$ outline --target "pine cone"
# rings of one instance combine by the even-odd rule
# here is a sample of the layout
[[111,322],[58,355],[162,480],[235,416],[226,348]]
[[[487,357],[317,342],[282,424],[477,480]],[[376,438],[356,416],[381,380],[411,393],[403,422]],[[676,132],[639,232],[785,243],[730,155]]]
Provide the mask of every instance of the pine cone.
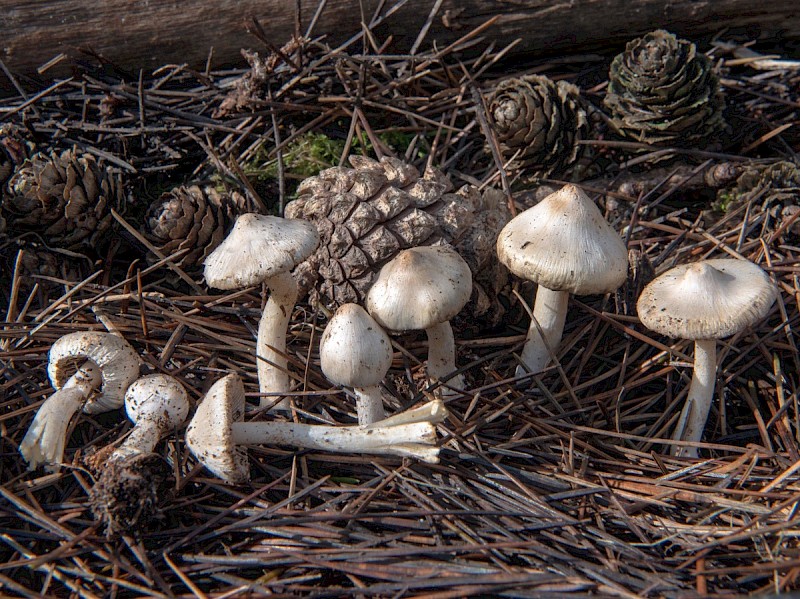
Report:
[[611,113],[613,123],[622,135],[648,144],[687,146],[705,144],[724,127],[723,115],[724,101],[719,89],[719,80],[708,57],[697,52],[694,44],[663,30],[657,30],[628,43],[625,51],[614,58],[610,67],[608,88],[604,103]]
[[2,189],[17,167],[22,164],[27,157],[32,153],[33,144],[27,141],[24,130],[10,124],[0,127],[0,196],[2,196]]
[[753,201],[778,213],[784,208],[798,204],[800,196],[800,170],[794,163],[783,161],[764,166],[756,166],[748,168],[737,179],[735,188],[718,191],[717,200],[717,208],[721,208],[726,212]]
[[304,293],[316,289],[332,308],[350,302],[361,303],[382,265],[402,250],[416,246],[450,242],[472,268],[474,286],[470,306],[471,313],[490,324],[496,324],[503,311],[497,297],[507,281],[507,273],[495,258],[494,247],[498,232],[510,218],[503,194],[491,188],[481,192],[467,185],[454,194],[449,179],[437,169],[429,169],[421,176],[416,168],[391,157],[379,161],[352,155],[350,161],[354,168],[334,167],[303,181],[298,188],[298,198],[286,205],[286,216],[315,222],[322,240],[316,252],[294,271]]
[[144,236],[166,256],[184,249],[190,250],[179,258],[178,264],[185,268],[199,267],[207,255],[213,251],[223,239],[235,220],[236,216],[246,211],[246,201],[238,192],[221,193],[210,187],[201,188],[196,185],[179,187],[163,194],[148,210],[145,220]]
[[[85,277],[82,267],[84,261],[76,260],[73,256],[50,251],[32,244],[19,244],[8,243],[0,247],[0,304],[5,296],[10,293],[15,274],[18,274],[19,285],[18,302],[22,304],[33,289],[34,285],[38,283],[40,291],[47,295],[60,296],[64,290],[62,282],[77,283]],[[20,272],[14,273],[17,266],[17,258],[19,250],[23,250],[18,266]]]
[[489,120],[496,134],[503,156],[507,160],[516,155],[514,162],[510,165],[512,169],[530,169],[534,174],[543,177],[553,174],[561,174],[577,161],[582,146],[576,143],[587,135],[587,114],[581,106],[580,93],[577,87],[564,81],[554,82],[545,76],[531,75],[504,81],[497,86],[489,103]]
[[121,184],[118,177],[99,165],[91,154],[79,154],[71,149],[62,153],[36,154],[22,165],[8,182],[9,196],[2,207],[10,228],[18,232],[33,231],[39,233],[49,246],[75,250],[101,247],[107,239],[106,233],[111,227],[113,220],[110,209],[121,211],[124,203]]

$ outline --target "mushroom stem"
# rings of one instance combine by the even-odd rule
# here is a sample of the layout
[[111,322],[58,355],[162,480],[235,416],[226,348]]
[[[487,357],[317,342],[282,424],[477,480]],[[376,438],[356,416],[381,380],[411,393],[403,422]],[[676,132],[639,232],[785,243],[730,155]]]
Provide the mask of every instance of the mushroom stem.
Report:
[[359,425],[368,425],[383,420],[386,416],[381,396],[380,387],[376,385],[365,387],[354,387],[353,389],[356,399],[356,406]]
[[[288,393],[290,389],[290,382],[288,372],[288,361],[286,355],[286,337],[290,319],[298,294],[298,285],[290,273],[280,273],[268,279],[265,283],[271,292],[259,324],[256,353],[259,388],[261,394]],[[287,399],[283,399],[272,407],[272,410],[290,410],[290,405]],[[262,395],[260,402],[261,407],[271,406],[275,398]]]
[[95,389],[99,388],[102,382],[100,369],[90,361],[86,361],[67,381],[62,388],[49,397],[38,410],[34,419],[19,447],[20,452],[29,465],[29,470],[34,470],[41,464],[48,464],[48,470],[56,471],[63,459],[68,427],[72,418],[81,408],[85,400]]
[[[426,329],[429,344],[428,357],[428,375],[434,382],[445,378],[456,370],[455,357],[455,345],[453,332],[449,320],[434,325]],[[465,386],[463,376],[459,374],[451,377],[446,381],[446,385],[455,389],[463,390]],[[445,390],[445,395],[449,394]]]
[[136,455],[147,453],[152,453],[160,439],[167,433],[158,422],[150,420],[145,420],[137,422],[124,442],[117,448],[112,453],[109,457],[110,461],[126,459]]
[[365,453],[414,457],[429,463],[438,463],[438,450],[436,446],[436,430],[432,422],[420,422],[388,426],[380,426],[376,422],[371,427],[315,425],[286,422],[234,422],[232,426],[232,441],[236,444],[258,444],[291,445],[297,447],[343,453]]
[[[695,343],[693,376],[686,401],[678,423],[685,423],[684,427],[677,426],[673,436],[673,440],[699,442],[704,431],[713,398],[716,375],[716,339],[697,339]],[[673,451],[675,456],[698,457],[698,450],[694,447],[687,447],[675,446]]]
[[540,285],[537,290],[532,318],[527,337],[520,359],[522,363],[516,368],[516,375],[521,376],[527,373],[535,374],[543,370],[551,358],[551,352],[556,350],[561,340],[565,322],[568,304],[569,292],[551,290]]

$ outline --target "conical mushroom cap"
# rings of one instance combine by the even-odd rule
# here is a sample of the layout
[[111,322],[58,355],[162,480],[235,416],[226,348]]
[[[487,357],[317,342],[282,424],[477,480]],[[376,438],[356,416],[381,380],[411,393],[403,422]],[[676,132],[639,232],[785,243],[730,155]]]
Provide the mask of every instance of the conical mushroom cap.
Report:
[[341,305],[327,325],[320,341],[320,357],[322,370],[328,379],[335,384],[353,387],[369,387],[379,384],[391,366],[392,352],[390,339],[377,322],[359,305],[350,303]]
[[219,289],[236,289],[258,284],[278,274],[290,271],[312,253],[319,243],[319,237],[316,227],[311,223],[297,219],[290,219],[250,213],[239,217],[230,233],[225,239],[205,260],[204,277],[210,286]]
[[469,299],[472,288],[472,278],[469,266],[450,245],[414,247],[403,251],[382,267],[377,279],[368,292],[366,306],[371,316],[382,326],[393,331],[426,329],[434,325],[448,321],[460,311]]
[[123,405],[125,391],[139,376],[139,358],[135,350],[121,337],[110,333],[95,331],[73,332],[63,336],[52,345],[49,353],[48,374],[54,388],[61,389],[71,376],[69,365],[79,359],[89,360],[99,367],[102,382],[99,394],[88,399],[83,409],[85,413],[94,414],[117,409]]
[[197,408],[194,416],[186,431],[186,443],[193,455],[209,470],[221,479],[233,484],[243,483],[249,481],[249,463],[246,453],[237,447],[233,441],[233,423],[243,420],[245,404],[245,396],[243,384],[239,376],[235,374],[229,374],[213,384]]
[[637,303],[637,310],[640,320],[647,328],[669,337],[688,339],[718,339],[733,335],[765,317],[776,298],[776,290],[765,272],[757,265],[748,261],[732,259],[714,259],[675,267],[659,276],[646,286]]
[[626,280],[628,263],[626,248],[621,238],[603,217],[598,208],[584,192],[573,185],[566,185],[560,190],[549,195],[533,207],[517,215],[500,231],[496,246],[499,259],[518,277],[538,283],[549,290],[566,291],[578,295],[602,294],[616,290]]

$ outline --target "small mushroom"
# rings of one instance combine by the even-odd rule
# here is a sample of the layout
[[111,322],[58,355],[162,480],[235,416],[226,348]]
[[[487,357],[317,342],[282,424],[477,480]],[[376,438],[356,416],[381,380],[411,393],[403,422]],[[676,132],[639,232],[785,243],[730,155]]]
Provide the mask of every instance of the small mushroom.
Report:
[[[81,407],[86,414],[96,414],[122,407],[126,388],[139,376],[139,359],[134,349],[122,338],[114,334],[102,332],[75,332],[63,336],[54,343],[49,351],[48,375],[53,386],[57,391],[42,404],[20,445],[19,450],[32,471],[42,464],[54,471],[63,460],[69,422]],[[85,360],[83,364],[70,376],[70,365],[77,360]]]
[[626,248],[621,238],[606,221],[597,207],[580,188],[570,184],[547,196],[537,204],[514,217],[500,232],[496,246],[499,259],[515,275],[538,284],[531,323],[516,374],[537,373],[544,369],[561,341],[567,312],[569,294],[581,295],[602,294],[615,291],[626,279],[628,263]]
[[[776,298],[776,291],[768,276],[759,266],[746,260],[726,259],[713,259],[674,267],[656,278],[645,287],[637,303],[637,312],[642,323],[648,328],[668,337],[695,340],[693,375],[685,405],[672,440],[696,442],[701,440],[712,402],[716,376],[716,341],[739,332],[765,317]],[[673,451],[677,455],[697,457],[697,448],[676,446]]]
[[382,267],[366,298],[366,307],[372,317],[383,327],[392,331],[425,330],[428,337],[428,377],[434,381],[449,379],[446,385],[459,390],[465,388],[462,375],[451,375],[456,369],[454,335],[449,321],[458,314],[470,298],[472,287],[472,273],[465,260],[449,245],[414,247],[400,252],[389,262]]
[[[211,287],[228,290],[246,287],[262,283],[269,288],[270,295],[259,324],[256,353],[260,394],[287,394],[290,389],[286,351],[286,336],[289,322],[298,294],[298,286],[290,271],[311,254],[319,243],[319,236],[315,226],[307,221],[254,214],[244,214],[238,218],[230,234],[205,260],[204,277]],[[288,410],[290,404],[282,399],[273,409]],[[264,408],[272,403],[271,398],[262,395],[260,403]]]
[[152,453],[159,440],[182,425],[188,415],[190,406],[186,389],[174,378],[164,374],[154,374],[140,378],[129,386],[125,394],[125,407],[129,419],[134,422],[134,428],[122,444],[112,452],[102,463],[89,463],[96,469],[101,470],[101,474],[91,491],[89,503],[94,517],[105,525],[107,535],[145,525],[158,513],[159,499],[165,492],[165,482],[170,478],[166,462],[159,456]]
[[120,460],[134,455],[152,452],[159,440],[183,424],[188,415],[190,406],[187,392],[181,383],[173,377],[163,374],[153,374],[138,379],[130,385],[125,394],[125,406],[128,417],[134,424],[134,428],[123,443],[109,456],[109,460]]
[[194,456],[218,477],[230,483],[243,483],[250,479],[247,455],[239,445],[256,444],[291,445],[297,447],[343,453],[364,453],[415,457],[428,463],[437,463],[439,450],[436,444],[436,431],[434,424],[443,421],[447,413],[442,401],[434,401],[415,409],[366,426],[341,426],[315,425],[286,422],[243,422],[245,400],[242,380],[235,374],[229,374],[213,384],[197,409],[186,431],[186,443]]
[[366,425],[385,418],[385,412],[382,401],[379,385],[391,366],[392,356],[391,340],[376,321],[359,305],[350,303],[339,307],[327,325],[320,341],[320,354],[321,368],[328,379],[336,384],[352,387],[356,398],[356,406],[359,425]]

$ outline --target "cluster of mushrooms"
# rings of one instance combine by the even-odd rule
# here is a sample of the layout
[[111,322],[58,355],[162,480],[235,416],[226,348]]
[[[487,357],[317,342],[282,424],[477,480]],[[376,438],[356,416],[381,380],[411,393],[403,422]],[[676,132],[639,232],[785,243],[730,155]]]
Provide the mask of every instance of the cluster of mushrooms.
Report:
[[[335,384],[351,388],[356,399],[357,426],[314,425],[274,420],[244,422],[245,398],[242,380],[232,372],[214,383],[196,409],[186,431],[186,443],[195,457],[217,477],[234,484],[249,480],[246,444],[279,444],[335,452],[357,452],[406,456],[433,463],[439,461],[435,426],[447,416],[443,401],[466,386],[456,367],[454,336],[449,322],[470,299],[472,274],[466,262],[448,244],[405,249],[383,267],[363,303],[341,305],[330,319],[319,344],[322,372]],[[628,265],[626,245],[586,194],[574,185],[567,185],[509,221],[496,240],[498,257],[514,275],[538,284],[529,330],[516,373],[520,377],[542,372],[556,357],[567,313],[569,293],[580,295],[613,293],[626,280]],[[104,459],[106,464],[116,464],[151,452],[159,439],[182,426],[191,409],[187,393],[176,379],[160,373],[139,378],[140,362],[135,350],[117,334],[79,331],[59,339],[50,350],[48,373],[56,392],[43,403],[19,448],[32,469],[42,465],[56,469],[62,460],[69,421],[79,409],[92,414],[124,406],[135,427],[123,443]],[[711,405],[716,375],[716,340],[735,334],[766,316],[776,297],[775,288],[762,268],[744,259],[717,259],[676,266],[646,286],[636,303],[640,319],[646,327],[669,337],[695,340],[695,368],[688,396],[673,436],[673,453],[695,457]],[[299,293],[291,271],[314,251],[320,240],[315,226],[305,221],[248,214],[241,216],[224,242],[206,258],[204,277],[211,287],[230,290],[265,284],[270,293],[258,330],[256,353],[261,407],[276,412],[289,410],[291,391],[286,354],[287,327]],[[438,397],[424,405],[387,417],[378,387],[393,361],[389,331],[425,330],[429,339],[427,375],[438,387]]]

